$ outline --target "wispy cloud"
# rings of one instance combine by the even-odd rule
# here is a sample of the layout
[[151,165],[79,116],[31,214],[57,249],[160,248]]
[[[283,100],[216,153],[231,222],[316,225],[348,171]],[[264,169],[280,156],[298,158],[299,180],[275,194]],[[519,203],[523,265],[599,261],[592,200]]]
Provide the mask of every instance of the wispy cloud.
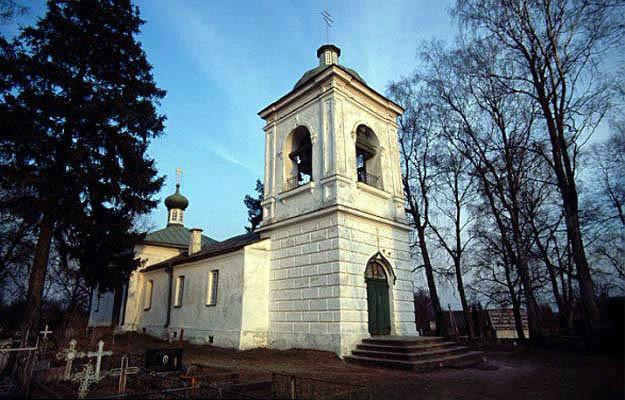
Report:
[[212,142],[208,142],[205,146],[206,150],[210,152],[227,162],[237,166],[245,170],[255,176],[260,176],[263,172],[258,169],[256,169],[252,166],[238,158],[234,155],[229,150],[222,146],[216,143]]

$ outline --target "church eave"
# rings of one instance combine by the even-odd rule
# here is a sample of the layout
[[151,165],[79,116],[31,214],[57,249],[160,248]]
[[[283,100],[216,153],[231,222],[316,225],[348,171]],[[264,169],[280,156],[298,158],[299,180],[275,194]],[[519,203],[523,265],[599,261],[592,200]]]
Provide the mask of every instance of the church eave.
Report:
[[[335,64],[327,68],[324,68],[314,75],[307,79],[307,83],[297,86],[280,98],[258,112],[258,114],[261,118],[265,119],[274,112],[284,107],[297,99],[322,81],[333,75],[339,76],[348,81],[345,76],[341,76],[341,72],[352,78],[351,83],[355,86],[361,86],[360,91],[373,98],[380,103],[393,110],[398,114],[402,114],[404,110],[401,106],[378,92],[362,81],[354,76],[347,68],[337,64]],[[367,90],[371,93],[366,93]]]
[[190,255],[186,253],[173,257],[156,264],[144,268],[141,272],[148,272],[189,263],[226,254],[235,252],[251,244],[264,240],[261,238],[259,233],[254,232],[233,237],[204,247],[197,253]]

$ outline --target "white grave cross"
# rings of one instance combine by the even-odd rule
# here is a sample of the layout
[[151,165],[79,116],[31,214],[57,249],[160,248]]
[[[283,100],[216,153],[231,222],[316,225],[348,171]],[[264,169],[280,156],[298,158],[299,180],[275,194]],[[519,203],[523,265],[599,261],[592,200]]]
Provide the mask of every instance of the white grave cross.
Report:
[[80,399],[84,399],[88,392],[90,385],[94,383],[99,382],[100,378],[94,373],[92,363],[88,363],[83,366],[83,370],[74,374],[71,379],[71,380],[76,382],[80,382],[78,396]]
[[126,386],[127,375],[136,374],[138,373],[139,369],[138,367],[128,367],[128,356],[124,355],[121,359],[121,364],[120,368],[115,368],[110,370],[109,373],[112,376],[119,376],[118,394],[124,394]]
[[69,380],[71,376],[71,372],[73,361],[78,358],[82,358],[86,355],[82,352],[79,352],[75,349],[77,342],[74,338],[69,343],[69,348],[64,350],[56,355],[57,359],[61,360],[62,359],[66,360],[66,366],[64,376],[64,380]]
[[39,332],[43,337],[44,341],[47,340],[47,335],[52,333],[51,329],[50,331],[48,325],[47,323],[44,330]]
[[100,377],[101,361],[103,356],[110,356],[114,353],[111,351],[103,351],[104,343],[101,339],[98,343],[98,351],[96,352],[89,352],[87,353],[87,357],[95,357],[97,358],[95,371],[95,375],[98,380]]

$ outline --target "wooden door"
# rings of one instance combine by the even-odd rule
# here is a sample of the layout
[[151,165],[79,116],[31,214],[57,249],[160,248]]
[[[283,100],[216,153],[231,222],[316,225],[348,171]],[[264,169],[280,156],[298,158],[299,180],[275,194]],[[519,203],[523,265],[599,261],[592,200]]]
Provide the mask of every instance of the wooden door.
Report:
[[388,285],[386,281],[367,279],[368,320],[369,331],[371,335],[386,335],[390,334],[390,315],[389,304]]

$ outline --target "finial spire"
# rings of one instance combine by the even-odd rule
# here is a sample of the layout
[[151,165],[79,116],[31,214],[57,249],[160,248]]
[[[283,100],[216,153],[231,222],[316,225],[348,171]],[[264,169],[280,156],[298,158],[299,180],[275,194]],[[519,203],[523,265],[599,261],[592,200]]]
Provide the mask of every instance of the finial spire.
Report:
[[329,30],[332,26],[334,22],[331,15],[326,9],[319,13],[321,14],[324,21],[326,25],[326,43],[330,43],[329,38]]
[[176,186],[180,187],[179,186],[181,185],[182,171],[182,170],[179,166],[176,170]]

